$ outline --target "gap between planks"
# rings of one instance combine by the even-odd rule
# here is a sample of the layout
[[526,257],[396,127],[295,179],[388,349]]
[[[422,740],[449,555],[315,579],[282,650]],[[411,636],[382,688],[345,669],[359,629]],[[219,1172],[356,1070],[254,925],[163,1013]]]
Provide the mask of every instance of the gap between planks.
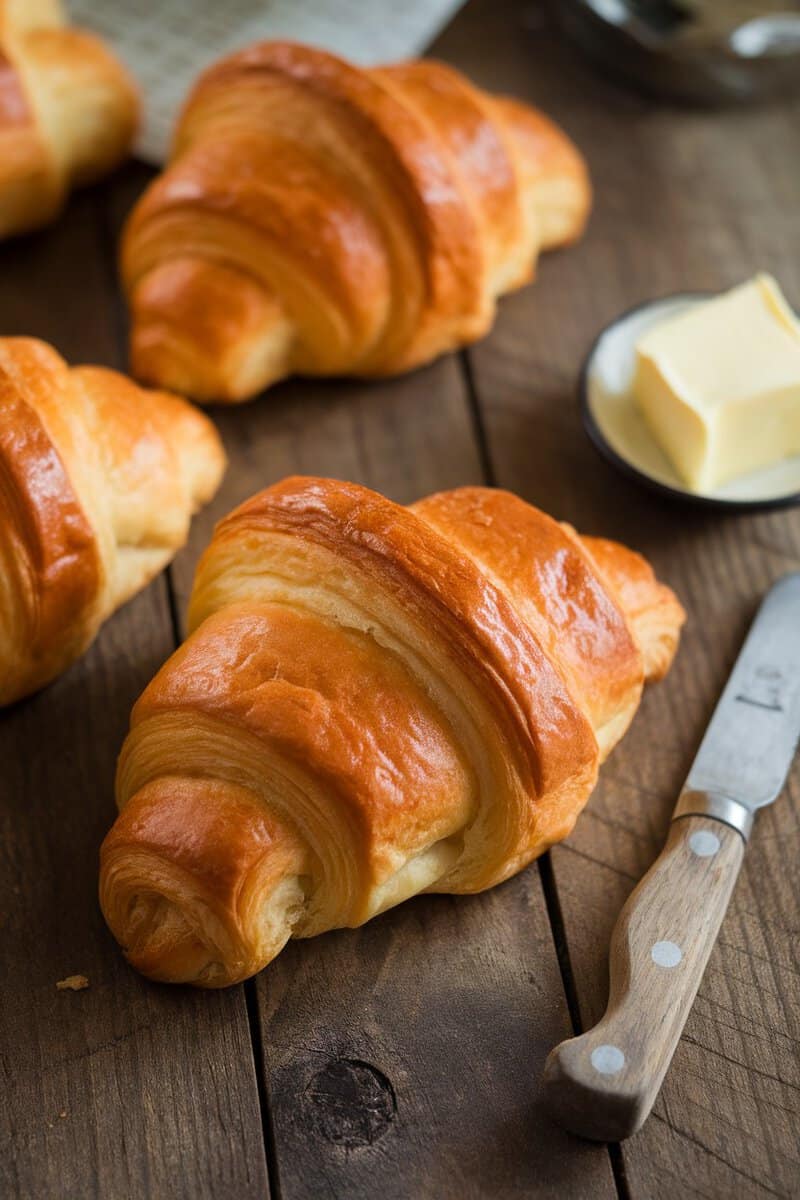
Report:
[[243,985],[247,1015],[262,1127],[262,1134],[270,1200],[282,1200],[276,1138],[271,1106],[269,1086],[265,1066],[266,1062],[260,1020],[258,998],[255,978],[250,978]]

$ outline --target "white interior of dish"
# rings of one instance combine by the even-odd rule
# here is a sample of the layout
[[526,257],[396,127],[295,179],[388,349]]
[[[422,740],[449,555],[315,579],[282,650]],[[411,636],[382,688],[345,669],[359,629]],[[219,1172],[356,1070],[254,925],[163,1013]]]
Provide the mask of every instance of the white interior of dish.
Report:
[[675,296],[656,301],[619,319],[602,334],[592,354],[587,371],[587,402],[592,417],[609,446],[623,459],[638,471],[689,496],[699,494],[720,500],[746,502],[777,499],[800,492],[800,456],[796,456],[731,481],[708,493],[694,493],[686,487],[655,440],[634,402],[631,390],[635,364],[635,346],[640,336],[653,325],[704,300],[696,296]]

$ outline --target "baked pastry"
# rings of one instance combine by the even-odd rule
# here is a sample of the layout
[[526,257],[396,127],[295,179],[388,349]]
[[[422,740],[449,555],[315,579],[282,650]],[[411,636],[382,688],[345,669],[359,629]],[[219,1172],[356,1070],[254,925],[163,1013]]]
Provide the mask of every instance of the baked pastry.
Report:
[[310,46],[265,42],[227,57],[200,77],[179,120],[169,165],[138,202],[124,232],[121,269],[131,309],[131,359],[136,376],[204,400],[243,401],[288,374],[383,376],[407,370],[488,332],[497,296],[530,280],[539,249],[570,242],[581,234],[591,201],[586,164],[568,138],[540,112],[514,100],[491,96],[446,65],[424,59],[366,71]]
[[107,616],[163,569],[186,539],[191,513],[214,494],[224,468],[224,451],[210,420],[183,400],[169,394],[146,391],[113,370],[89,366],[70,368],[51,346],[30,338],[0,338],[0,704],[6,704],[47,684],[84,651]]
[[138,700],[119,762],[116,797],[121,811],[101,850],[100,900],[106,919],[134,966],[155,979],[217,987],[243,979],[268,964],[290,937],[307,937],[336,927],[355,926],[419,891],[467,893],[497,885],[571,830],[594,785],[598,765],[627,729],[645,681],[663,676],[673,658],[684,613],[675,597],[640,556],[611,541],[583,537],[507,492],[473,487],[444,492],[404,508],[360,486],[323,479],[291,478],[254,496],[220,523],[198,567],[189,613],[190,634]]
[[0,237],[32,230],[49,222],[58,214],[71,188],[98,179],[122,161],[130,149],[136,128],[139,108],[137,91],[126,70],[96,36],[67,26],[58,0],[0,0]]

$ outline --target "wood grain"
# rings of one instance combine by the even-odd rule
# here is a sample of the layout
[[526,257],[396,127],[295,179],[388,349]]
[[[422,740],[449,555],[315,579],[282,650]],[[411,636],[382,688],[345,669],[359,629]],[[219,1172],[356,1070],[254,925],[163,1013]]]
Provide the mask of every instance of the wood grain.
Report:
[[[388,1200],[535,1196],[577,1198],[615,1195],[606,1152],[558,1131],[541,1101],[541,1076],[546,1050],[557,1028],[567,1027],[561,988],[538,875],[535,868],[482,897],[420,897],[358,930],[332,933],[308,943],[292,943],[258,981],[264,1010],[264,1041],[276,1131],[282,1196],[371,1197],[380,1194]],[[382,1116],[379,1099],[383,1094],[391,1099]]]
[[[799,511],[726,519],[668,506],[617,475],[596,456],[581,430],[575,389],[579,366],[594,336],[616,314],[648,297],[680,290],[724,288],[764,268],[777,274],[794,305],[800,305],[800,164],[797,105],[700,112],[654,104],[598,76],[558,38],[540,5],[474,0],[440,42],[438,52],[471,72],[479,83],[538,101],[563,123],[588,155],[597,196],[587,238],[578,248],[543,259],[536,285],[504,301],[496,329],[469,355],[495,480],[583,529],[618,537],[646,553],[662,576],[675,587],[691,614],[679,658],[668,680],[647,694],[632,729],[604,769],[597,790],[572,839],[552,853],[554,876],[579,1018],[587,1026],[601,1017],[607,997],[607,954],[612,925],[626,897],[662,846],[672,806],[759,599],[771,583],[800,562]],[[653,1117],[623,1151],[626,1185],[634,1198],[796,1195],[800,1178],[800,1008],[797,1003],[800,898],[800,764],[796,764],[783,799],[759,817],[728,916]]]
[[[132,701],[174,646],[164,577],[111,618],[86,656],[45,692],[0,713],[0,1082],[0,1193],[5,1197],[262,1197],[267,1186],[254,1066],[242,989],[214,996],[149,986],[125,965],[102,920],[96,900],[98,846],[112,818],[114,765]],[[50,339],[69,359],[114,363],[118,358],[106,247],[98,240],[97,192],[74,199],[63,222],[43,235],[4,245],[1,250],[0,325],[2,332],[34,334]],[[56,990],[56,981],[75,974],[88,976],[87,990]]]

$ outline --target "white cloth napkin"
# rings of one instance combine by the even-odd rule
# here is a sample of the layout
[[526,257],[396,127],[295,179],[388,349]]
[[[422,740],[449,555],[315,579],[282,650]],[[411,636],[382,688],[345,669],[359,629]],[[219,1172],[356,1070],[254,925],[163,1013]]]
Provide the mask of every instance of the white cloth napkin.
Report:
[[267,38],[287,38],[327,48],[364,66],[420,54],[464,1],[460,0],[223,0],[117,0],[67,0],[71,21],[104,36],[136,77],[145,97],[144,123],[135,149],[141,157],[154,164],[165,161],[174,121],[194,79],[204,67],[227,52]]

